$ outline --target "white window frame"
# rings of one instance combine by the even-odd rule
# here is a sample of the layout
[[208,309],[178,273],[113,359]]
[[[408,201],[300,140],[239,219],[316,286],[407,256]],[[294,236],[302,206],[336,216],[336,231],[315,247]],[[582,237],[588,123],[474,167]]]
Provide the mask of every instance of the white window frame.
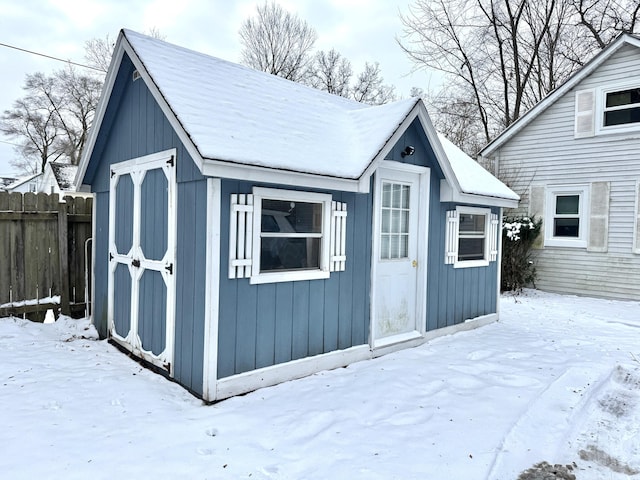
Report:
[[[590,185],[561,185],[559,186],[548,186],[545,191],[545,219],[546,225],[544,229],[545,234],[544,245],[546,246],[576,248],[587,248],[588,244],[589,220]],[[579,221],[579,233],[578,237],[557,237],[553,235],[554,231],[554,225],[556,202],[557,196],[578,195],[579,199],[578,215]]]
[[601,87],[596,90],[596,134],[622,133],[632,131],[640,131],[640,122],[609,126],[604,126],[604,116],[605,112],[620,109],[628,108],[632,105],[638,105],[640,108],[640,104],[632,104],[622,107],[606,108],[606,102],[607,94],[619,91],[629,90],[636,88],[640,88],[640,84],[637,80],[633,82],[627,82],[610,86]]
[[[330,278],[330,244],[329,237],[331,225],[332,203],[332,196],[328,194],[300,191],[286,190],[258,187],[253,187],[253,193],[254,209],[253,213],[252,244],[252,265],[250,283],[255,284],[320,279]],[[261,238],[261,225],[262,203],[263,199],[297,202],[317,203],[322,205],[322,223],[320,237],[320,268],[305,270],[295,270],[279,272],[260,272]]]
[[[485,208],[461,206],[457,206],[456,209],[459,223],[460,214],[485,215],[484,238],[484,248],[483,259],[479,260],[459,260],[457,254],[453,267],[458,268],[484,267],[489,266],[490,244],[491,211],[489,208]],[[461,237],[458,223],[457,235],[455,240],[459,250],[459,242]]]

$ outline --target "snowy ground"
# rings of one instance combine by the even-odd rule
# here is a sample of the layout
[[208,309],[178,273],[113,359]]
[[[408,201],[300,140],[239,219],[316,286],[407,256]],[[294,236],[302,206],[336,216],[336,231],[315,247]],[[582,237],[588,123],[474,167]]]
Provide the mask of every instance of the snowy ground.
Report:
[[206,479],[514,479],[538,462],[572,466],[556,477],[528,473],[520,478],[575,478],[579,480],[640,478],[640,349],[640,303],[579,298],[526,291],[524,296],[502,298],[502,320],[486,327],[437,339],[423,346],[273,387],[207,406],[180,388],[138,365],[104,341],[80,338],[94,334],[86,321],[60,320],[54,324],[35,324],[16,319],[0,319],[0,477],[11,479],[189,478]]

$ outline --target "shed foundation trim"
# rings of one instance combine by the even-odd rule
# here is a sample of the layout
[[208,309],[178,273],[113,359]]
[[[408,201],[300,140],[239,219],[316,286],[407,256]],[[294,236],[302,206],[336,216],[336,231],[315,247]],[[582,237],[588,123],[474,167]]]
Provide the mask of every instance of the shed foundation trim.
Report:
[[410,337],[405,341],[383,346],[372,350],[369,345],[363,345],[280,364],[243,373],[217,380],[216,397],[203,398],[208,401],[220,400],[284,382],[305,377],[321,371],[343,367],[359,361],[368,360],[398,351],[419,346],[435,338],[473,329],[487,325],[498,320],[498,313],[475,317],[459,324],[430,331],[419,337]]

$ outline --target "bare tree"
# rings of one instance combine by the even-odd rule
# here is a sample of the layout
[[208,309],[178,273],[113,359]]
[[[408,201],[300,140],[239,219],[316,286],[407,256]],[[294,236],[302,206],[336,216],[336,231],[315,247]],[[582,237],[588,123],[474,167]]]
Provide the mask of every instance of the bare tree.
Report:
[[84,57],[88,66],[99,70],[105,73],[108,71],[115,45],[115,41],[111,39],[108,33],[104,38],[95,38],[85,41],[85,53]]
[[636,0],[569,0],[569,3],[574,7],[579,19],[579,25],[583,26],[587,31],[598,49],[602,49],[607,45],[617,36],[622,32],[631,33],[635,32],[638,26],[640,11],[640,3]]
[[[524,113],[565,80],[621,31],[632,31],[637,28],[640,3],[636,0],[508,0],[415,0],[407,15],[400,16],[405,29],[399,43],[418,68],[437,69],[445,75],[445,84],[450,88],[454,86],[466,96],[465,105],[474,104],[475,118],[480,120],[483,143],[489,142],[494,136],[515,121]],[[454,110],[460,106],[461,96],[448,94],[441,97],[450,99]],[[477,135],[476,130],[471,128],[470,135]]]
[[315,58],[314,62],[308,74],[307,82],[313,87],[327,92],[345,97],[349,97],[351,90],[350,83],[353,73],[350,61],[332,48],[329,52],[321,51],[317,52]]
[[[14,166],[29,171],[43,171],[46,162],[63,159],[73,164],[78,163],[97,104],[102,84],[101,81],[91,76],[79,74],[75,68],[70,66],[49,76],[40,72],[26,76],[24,88],[25,96],[15,102],[13,108],[5,111],[0,118],[0,130],[6,135],[16,140],[20,144],[17,148],[20,158]],[[31,159],[31,165],[25,166],[25,159]]]
[[27,96],[14,102],[13,108],[5,111],[0,119],[0,131],[19,142],[16,148],[20,156],[18,161],[12,162],[13,166],[27,173],[35,173],[42,172],[47,161],[58,159],[63,153],[58,142],[59,131],[55,109],[40,96]]
[[312,60],[311,52],[317,37],[315,30],[296,15],[292,15],[274,2],[270,2],[257,7],[256,16],[245,20],[241,27],[239,32],[243,48],[242,53],[242,62],[250,67],[295,81],[300,81],[305,76],[307,68]]
[[380,105],[395,100],[394,87],[383,83],[383,78],[380,71],[379,65],[377,62],[373,64],[365,63],[364,71],[358,75],[356,82],[353,88],[352,97],[357,101],[374,105]]

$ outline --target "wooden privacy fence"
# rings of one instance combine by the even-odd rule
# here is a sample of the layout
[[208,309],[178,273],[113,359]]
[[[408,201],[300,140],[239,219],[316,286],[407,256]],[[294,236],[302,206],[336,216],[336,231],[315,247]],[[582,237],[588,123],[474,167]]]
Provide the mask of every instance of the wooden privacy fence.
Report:
[[86,308],[85,279],[87,263],[85,257],[90,261],[91,256],[86,254],[86,242],[91,236],[92,198],[66,196],[61,202],[58,194],[0,192],[0,317],[12,315],[23,316],[41,322],[47,310],[52,309],[67,315],[82,316]]

